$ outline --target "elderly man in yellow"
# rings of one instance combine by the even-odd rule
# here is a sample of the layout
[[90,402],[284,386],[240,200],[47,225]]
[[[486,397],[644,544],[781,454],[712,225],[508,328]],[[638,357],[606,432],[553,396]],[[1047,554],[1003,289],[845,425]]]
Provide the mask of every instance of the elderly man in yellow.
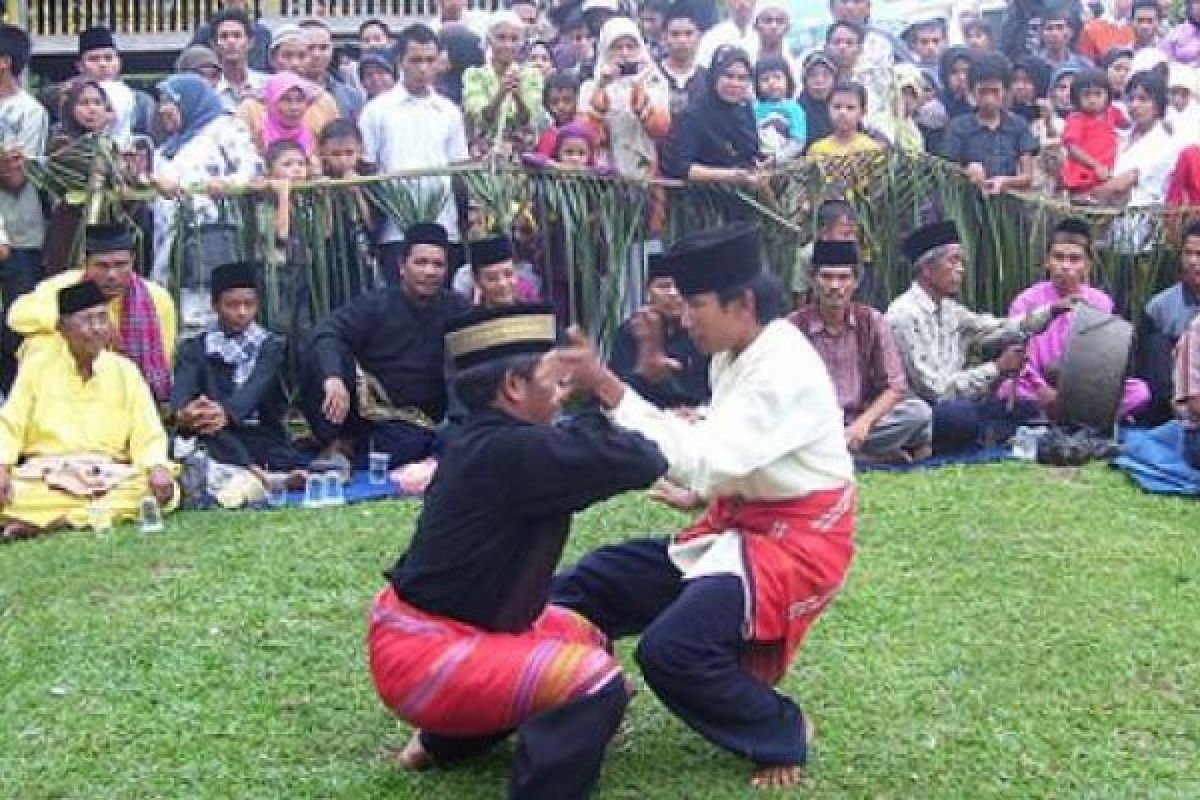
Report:
[[143,496],[152,495],[164,508],[173,509],[178,498],[167,453],[167,438],[148,388],[131,361],[107,349],[111,329],[104,295],[96,284],[87,280],[59,291],[59,334],[52,343],[21,361],[11,394],[0,413],[0,540],[11,540],[65,527],[86,527],[91,519],[91,508],[97,504],[114,522],[136,516]]
[[134,237],[132,231],[120,225],[88,225],[85,235],[85,263],[83,268],[68,270],[40,282],[33,291],[16,299],[10,308],[7,321],[11,329],[26,339],[19,353],[22,361],[44,348],[57,346],[58,312],[58,294],[61,289],[88,280],[97,284],[107,303],[110,321],[110,346],[131,360],[141,373],[157,402],[164,403],[169,399],[171,384],[171,365],[175,344],[177,320],[173,301],[167,290],[134,274]]

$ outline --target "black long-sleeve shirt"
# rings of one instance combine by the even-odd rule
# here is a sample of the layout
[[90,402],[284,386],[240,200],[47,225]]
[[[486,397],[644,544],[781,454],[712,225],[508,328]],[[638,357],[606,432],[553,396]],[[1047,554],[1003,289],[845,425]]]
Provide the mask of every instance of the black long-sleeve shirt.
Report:
[[568,533],[572,514],[618,493],[648,486],[666,472],[667,464],[656,446],[638,434],[618,430],[599,412],[587,412],[558,427],[525,423],[495,409],[472,413],[447,446],[427,495],[409,551],[386,573],[399,597],[428,612],[466,622],[490,631],[515,632],[526,631],[541,612]]
[[352,359],[378,380],[394,405],[417,407],[435,421],[444,417],[447,401],[444,337],[446,320],[468,309],[466,302],[452,292],[443,291],[428,306],[415,303],[403,288],[398,286],[362,294],[323,320],[313,332],[312,353],[322,380],[334,376],[343,376],[347,359]]
[[244,427],[252,418],[259,427],[283,430],[283,419],[288,405],[281,380],[286,353],[286,340],[277,334],[270,334],[261,347],[253,370],[241,387],[234,384],[232,366],[206,353],[205,336],[201,334],[183,341],[177,350],[170,403],[172,410],[177,412],[202,394],[222,406],[233,429]]

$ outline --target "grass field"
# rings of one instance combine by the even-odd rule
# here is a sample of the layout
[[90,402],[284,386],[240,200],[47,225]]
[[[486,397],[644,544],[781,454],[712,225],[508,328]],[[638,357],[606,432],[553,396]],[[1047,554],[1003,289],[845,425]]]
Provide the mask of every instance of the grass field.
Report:
[[[809,798],[1198,798],[1200,785],[1200,504],[1139,494],[1118,474],[1100,467],[1063,472],[1015,464],[865,478],[857,563],[845,591],[814,629],[785,685],[815,719],[820,732],[804,783],[793,795]],[[416,505],[385,502],[322,512],[188,514],[169,518],[166,535],[146,536],[126,527],[105,538],[74,533],[0,547],[0,798],[492,798],[501,796],[510,747],[467,767],[412,776],[388,766],[385,748],[402,744],[408,735],[378,704],[364,669],[365,608],[410,532]],[[717,751],[666,714],[649,692],[641,691],[607,760],[600,798],[729,798],[750,796],[747,764]],[[578,517],[568,558],[639,531],[666,531],[682,519],[632,494]]]

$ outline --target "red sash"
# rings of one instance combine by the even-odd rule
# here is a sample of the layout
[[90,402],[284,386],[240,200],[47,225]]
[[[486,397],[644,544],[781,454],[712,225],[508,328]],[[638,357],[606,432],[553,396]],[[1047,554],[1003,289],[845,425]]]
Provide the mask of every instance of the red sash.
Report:
[[678,535],[679,542],[732,530],[740,532],[748,579],[750,646],[743,658],[743,667],[773,685],[781,679],[810,626],[838,592],[846,576],[855,551],[853,537],[857,496],[854,484],[835,489],[812,492],[796,499],[766,501],[719,498],[711,503],[705,514]]

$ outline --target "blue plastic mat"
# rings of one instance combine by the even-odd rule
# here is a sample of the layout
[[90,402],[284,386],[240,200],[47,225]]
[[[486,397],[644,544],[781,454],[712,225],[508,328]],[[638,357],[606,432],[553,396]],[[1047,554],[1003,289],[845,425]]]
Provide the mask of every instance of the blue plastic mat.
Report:
[[1007,446],[998,445],[990,447],[978,446],[972,449],[950,454],[934,456],[919,462],[908,464],[873,464],[855,467],[859,472],[876,471],[899,472],[926,469],[933,469],[947,466],[980,464],[1004,461],[1011,458],[1011,451]]
[[[355,470],[352,474],[351,481],[344,486],[345,503],[349,504],[386,499],[402,499],[415,496],[405,494],[395,487],[390,481],[383,485],[372,485],[369,481],[368,470]],[[287,507],[304,507],[304,490],[289,492],[287,503]]]
[[1124,470],[1144,490],[1152,493],[1200,496],[1200,471],[1189,466],[1182,457],[1182,427],[1178,421],[1172,421],[1153,429],[1129,430],[1125,433],[1120,456],[1113,461],[1113,466]]

